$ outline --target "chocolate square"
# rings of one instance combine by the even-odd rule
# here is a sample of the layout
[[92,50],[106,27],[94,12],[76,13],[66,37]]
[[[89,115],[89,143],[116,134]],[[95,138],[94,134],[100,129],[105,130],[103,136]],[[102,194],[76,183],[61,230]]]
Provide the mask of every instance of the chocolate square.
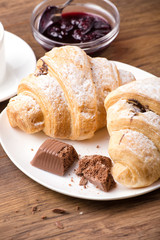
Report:
[[73,146],[53,139],[47,139],[39,148],[32,161],[31,160],[31,165],[32,165],[43,170],[62,176],[63,176],[76,159],[77,161],[78,159],[78,155],[76,151]]

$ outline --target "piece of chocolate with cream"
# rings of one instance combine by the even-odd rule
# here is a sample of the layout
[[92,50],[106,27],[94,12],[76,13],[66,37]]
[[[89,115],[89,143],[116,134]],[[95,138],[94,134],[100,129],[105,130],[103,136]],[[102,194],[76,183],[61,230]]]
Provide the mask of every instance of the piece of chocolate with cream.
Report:
[[52,173],[58,175],[63,176],[69,168],[74,162],[76,160],[78,160],[78,155],[76,151],[73,146],[53,139],[47,139],[39,148],[32,161],[31,160],[31,165],[33,165],[33,166]]
[[111,173],[112,161],[107,157],[99,155],[92,155],[90,156],[84,156],[79,162],[79,166],[76,172],[77,175],[82,177],[81,182],[80,180],[80,185],[83,185],[84,182],[84,187],[87,183],[87,181],[85,181],[85,179],[92,183],[93,184],[98,188],[102,190],[107,192],[116,186],[116,184]]

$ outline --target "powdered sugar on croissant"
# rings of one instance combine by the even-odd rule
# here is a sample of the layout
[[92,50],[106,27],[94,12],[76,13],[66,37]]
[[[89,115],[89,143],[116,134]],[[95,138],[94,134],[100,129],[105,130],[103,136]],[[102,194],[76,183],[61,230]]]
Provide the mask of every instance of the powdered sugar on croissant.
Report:
[[128,187],[135,188],[148,186],[160,178],[160,78],[152,78],[144,79],[132,82],[116,89],[108,95],[105,101],[105,105],[107,112],[107,125],[110,136],[110,139],[108,151],[114,163],[113,171],[113,175],[116,180]]
[[[46,133],[45,134],[52,137],[79,140],[90,138],[94,135],[95,131],[106,125],[106,112],[104,106],[104,100],[108,93],[119,86],[129,81],[135,80],[134,76],[128,72],[123,72],[123,75],[117,68],[115,64],[104,58],[91,58],[80,48],[73,46],[64,46],[66,47],[54,48],[38,60],[35,72],[22,80],[18,87],[18,96],[11,99],[7,107],[7,113],[9,121],[12,127],[18,126],[19,128],[28,133],[33,133],[42,130]],[[26,95],[30,101],[23,102]],[[29,106],[27,106],[32,104],[32,111],[28,111]]]

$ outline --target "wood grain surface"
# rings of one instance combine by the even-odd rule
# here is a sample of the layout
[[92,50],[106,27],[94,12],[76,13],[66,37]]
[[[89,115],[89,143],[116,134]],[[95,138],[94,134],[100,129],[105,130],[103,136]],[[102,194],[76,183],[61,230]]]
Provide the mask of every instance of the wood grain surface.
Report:
[[[18,169],[10,160],[0,145],[0,240],[23,240],[60,239],[64,240],[69,239],[83,240],[92,239],[109,239],[113,240],[125,239],[160,240],[160,229],[159,225],[160,219],[160,191],[158,190],[152,192],[135,198],[115,201],[105,201],[99,202],[95,201],[83,200],[66,196],[50,190],[40,185],[29,178]],[[121,19],[120,32],[115,41],[105,50],[100,55],[109,59],[126,63],[138,67],[155,75],[160,76],[160,0],[113,0],[119,10]],[[5,30],[14,33],[26,41],[33,49],[37,58],[41,57],[45,52],[37,43],[32,36],[30,24],[30,18],[32,10],[39,1],[23,0],[0,0],[0,20],[4,24]],[[67,212],[61,214],[53,212],[54,208],[63,209]],[[0,102],[0,113],[6,106],[8,101]]]

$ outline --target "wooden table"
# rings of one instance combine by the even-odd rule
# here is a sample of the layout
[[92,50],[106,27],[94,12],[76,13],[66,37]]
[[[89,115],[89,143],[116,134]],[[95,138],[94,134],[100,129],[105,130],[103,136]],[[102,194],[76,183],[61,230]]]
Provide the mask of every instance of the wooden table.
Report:
[[[2,148],[0,146],[0,239],[7,240],[12,239],[16,240],[25,239],[29,240],[52,239],[85,239],[152,239],[156,240],[160,239],[160,229],[159,225],[160,219],[160,192],[159,190],[137,197],[130,199],[114,201],[106,201],[102,202],[83,200],[62,195],[46,188],[33,181],[19,170],[9,159]],[[147,0],[113,0],[119,10],[121,18],[121,25],[120,32],[116,40],[100,55],[110,59],[120,61],[138,67],[155,75],[160,77],[160,0],[155,0],[151,1]],[[30,25],[30,16],[34,6],[41,0],[9,0],[11,1],[0,0],[0,21],[2,21],[6,30],[17,35],[26,41],[32,48],[36,55],[37,59],[43,55],[45,51],[39,46],[32,36]],[[59,208],[67,210],[67,214],[56,214],[51,211],[55,208]],[[0,102],[0,112],[6,107],[8,101]],[[58,227],[57,222],[63,224]]]

